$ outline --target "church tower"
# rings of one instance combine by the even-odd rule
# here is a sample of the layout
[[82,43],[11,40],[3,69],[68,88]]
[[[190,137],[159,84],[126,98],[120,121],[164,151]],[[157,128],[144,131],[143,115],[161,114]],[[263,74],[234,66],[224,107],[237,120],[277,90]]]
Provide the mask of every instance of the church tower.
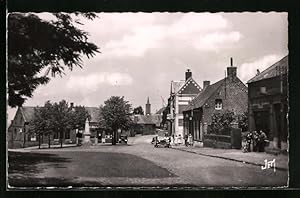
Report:
[[146,105],[146,108],[145,115],[151,115],[151,105],[149,101],[149,97],[148,97]]

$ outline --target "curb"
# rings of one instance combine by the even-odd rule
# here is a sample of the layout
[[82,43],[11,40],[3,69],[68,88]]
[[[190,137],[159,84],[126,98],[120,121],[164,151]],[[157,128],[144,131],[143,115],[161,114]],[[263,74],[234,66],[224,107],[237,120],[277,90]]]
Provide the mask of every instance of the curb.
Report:
[[[242,163],[247,164],[258,166],[264,166],[264,164],[252,162],[240,160],[226,157],[219,156],[207,154],[197,152],[193,151],[186,150],[178,148],[171,147],[171,149],[177,150],[185,152],[187,152],[195,154],[204,156],[217,158],[226,160],[238,162]],[[288,171],[288,169],[280,167],[276,167],[277,170],[286,171]]]

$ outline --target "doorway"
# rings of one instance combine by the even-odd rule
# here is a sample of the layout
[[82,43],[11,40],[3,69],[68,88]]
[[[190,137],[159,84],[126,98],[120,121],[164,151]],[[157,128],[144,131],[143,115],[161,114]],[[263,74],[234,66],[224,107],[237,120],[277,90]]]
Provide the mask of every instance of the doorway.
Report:
[[267,136],[268,137],[269,137],[270,131],[270,123],[269,125],[270,119],[269,117],[270,115],[268,110],[261,110],[263,111],[258,111],[254,112],[254,116],[255,126],[256,131],[260,131],[261,130],[265,132]]

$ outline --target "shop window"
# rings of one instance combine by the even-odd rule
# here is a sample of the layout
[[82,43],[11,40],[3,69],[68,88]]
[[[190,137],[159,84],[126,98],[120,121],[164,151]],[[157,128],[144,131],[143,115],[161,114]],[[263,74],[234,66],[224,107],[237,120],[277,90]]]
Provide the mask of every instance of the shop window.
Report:
[[222,108],[222,99],[216,99],[215,102],[215,109],[217,110],[221,110]]

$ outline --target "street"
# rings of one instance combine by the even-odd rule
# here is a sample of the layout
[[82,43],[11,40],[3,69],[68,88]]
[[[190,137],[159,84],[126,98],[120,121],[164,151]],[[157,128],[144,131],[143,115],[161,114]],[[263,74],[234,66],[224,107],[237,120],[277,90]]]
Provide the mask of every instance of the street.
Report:
[[288,175],[287,171],[269,169],[263,170],[259,166],[205,156],[195,154],[170,148],[155,148],[150,143],[152,136],[145,136],[129,137],[129,144],[112,146],[110,145],[101,145],[85,147],[77,147],[58,149],[29,149],[17,151],[9,151],[9,186],[14,187],[61,186],[67,187],[72,186],[101,187],[116,186],[129,187],[133,186],[158,187],[229,187],[286,186]]

